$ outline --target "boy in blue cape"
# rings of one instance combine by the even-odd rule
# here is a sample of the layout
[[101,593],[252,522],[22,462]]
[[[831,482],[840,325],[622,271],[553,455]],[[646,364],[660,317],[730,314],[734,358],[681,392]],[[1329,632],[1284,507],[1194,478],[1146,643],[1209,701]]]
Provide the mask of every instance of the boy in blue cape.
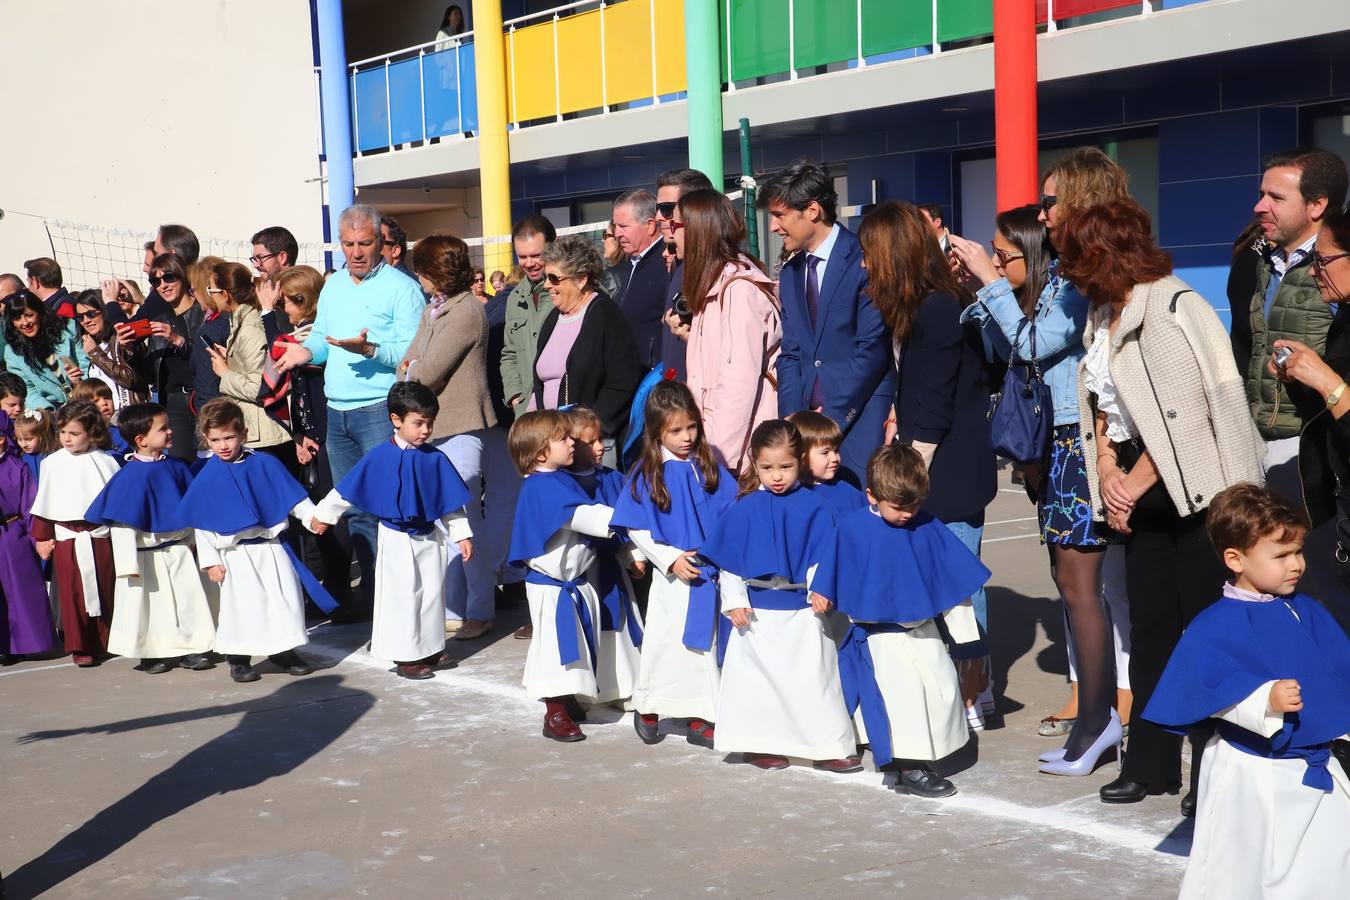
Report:
[[445,662],[445,618],[444,587],[452,542],[465,562],[473,556],[472,535],[465,509],[466,503],[477,502],[446,455],[428,443],[440,405],[433,390],[417,382],[398,382],[391,388],[386,401],[394,431],[393,438],[365,455],[317,507],[309,528],[319,534],[354,506],[379,520],[370,654],[395,661],[397,675],[414,681],[434,677],[433,668]]
[[820,498],[830,510],[836,522],[851,513],[868,508],[868,502],[862,490],[845,479],[854,477],[841,468],[840,446],[843,440],[842,431],[834,421],[824,414],[808,410],[795,413],[786,418],[798,429],[802,437],[804,448],[804,457],[802,461],[802,485]]
[[1350,640],[1321,604],[1295,589],[1305,569],[1301,546],[1309,525],[1301,513],[1269,489],[1241,483],[1216,495],[1210,505],[1205,526],[1232,577],[1221,598],[1198,615],[1186,629],[1141,715],[1162,727],[1179,732],[1213,717],[1219,724],[1203,752],[1193,843],[1180,897],[1316,897],[1338,895],[1350,882],[1350,780],[1329,747],[1350,730]]

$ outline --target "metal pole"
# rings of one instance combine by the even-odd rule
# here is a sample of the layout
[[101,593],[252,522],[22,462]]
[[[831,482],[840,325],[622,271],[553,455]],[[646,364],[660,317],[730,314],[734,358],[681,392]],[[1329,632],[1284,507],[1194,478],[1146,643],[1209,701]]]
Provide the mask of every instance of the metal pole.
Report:
[[324,141],[326,160],[328,214],[331,235],[335,241],[338,236],[338,221],[342,211],[353,204],[355,194],[352,158],[352,123],[341,0],[316,0],[316,16],[320,59]]
[[756,188],[753,182],[753,170],[751,158],[750,135],[750,120],[743,117],[739,121],[739,141],[744,207],[744,214],[747,230],[747,242],[752,254],[757,257],[761,256],[757,231]]
[[1037,163],[1038,140],[1037,123],[1037,61],[1035,9],[1034,0],[994,0],[993,11],[995,66],[995,134],[997,197],[998,209],[1004,210],[1035,202],[1038,192]]
[[719,189],[724,179],[722,148],[722,109],[717,0],[687,0],[685,7],[686,55],[689,166],[705,173]]

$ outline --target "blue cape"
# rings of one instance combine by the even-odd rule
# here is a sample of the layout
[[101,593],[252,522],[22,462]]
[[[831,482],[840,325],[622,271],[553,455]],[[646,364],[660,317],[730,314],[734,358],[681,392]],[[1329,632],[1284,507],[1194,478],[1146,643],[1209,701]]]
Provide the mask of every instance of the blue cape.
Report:
[[[669,511],[662,512],[651,499],[647,481],[640,471],[635,471],[624,487],[614,506],[613,525],[631,530],[648,530],[657,541],[680,550],[697,550],[719,523],[725,510],[733,504],[736,491],[735,477],[720,466],[717,492],[709,493],[695,464],[686,461],[670,460],[663,464],[663,478],[671,500]],[[639,498],[632,496],[634,484]]]
[[846,515],[839,522],[839,539],[834,550],[817,571],[812,590],[832,600],[838,610],[856,621],[879,623],[905,623],[934,618],[965,601],[990,578],[991,572],[940,521],[921,511],[903,526],[891,526],[869,508]]
[[430,445],[401,449],[392,439],[376,447],[360,459],[337,486],[338,493],[354,506],[374,516],[391,528],[410,533],[424,533],[434,526],[439,519],[465,506],[470,500],[469,492],[456,469],[445,455]]
[[188,527],[180,512],[182,501],[192,482],[190,467],[180,459],[168,457],[157,462],[146,462],[133,457],[108,482],[86,512],[84,520],[97,524],[121,524],[143,532],[172,532]]
[[821,499],[830,510],[836,521],[840,521],[849,514],[868,507],[868,502],[864,493],[841,479],[836,478],[833,482],[816,482],[807,486],[810,491]]
[[767,490],[757,490],[735,502],[722,517],[720,525],[699,549],[701,554],[719,568],[744,578],[788,577],[793,583],[806,583],[809,568],[824,561],[832,552],[835,528],[830,511],[817,495],[799,486],[780,496]]
[[1179,731],[1239,702],[1270,680],[1297,679],[1305,706],[1299,713],[1285,713],[1285,729],[1274,741],[1277,750],[1311,747],[1331,741],[1350,731],[1350,639],[1321,604],[1301,593],[1263,603],[1222,598],[1199,614],[1185,630],[1142,716],[1170,730]]
[[40,476],[40,468],[42,462],[48,454],[32,454],[25,453],[21,454],[23,462],[29,469],[35,480]]
[[[641,647],[642,635],[634,605],[636,598],[629,595],[617,554],[621,552],[626,535],[623,529],[616,529],[616,537],[601,541],[591,539],[599,551],[595,586],[601,602],[601,631],[617,631],[626,628],[635,646]],[[592,503],[613,507],[623,487],[624,480],[620,472],[598,465],[591,475],[573,475],[576,481],[591,499]]]
[[227,464],[214,456],[200,469],[183,499],[181,517],[188,526],[221,534],[234,534],[252,528],[270,528],[285,522],[290,510],[307,496],[305,490],[287,471],[280,461],[265,453],[247,451],[241,461]]
[[576,508],[594,503],[570,473],[562,471],[532,473],[524,479],[517,504],[507,562],[513,565],[523,565],[530,559],[543,555],[550,539],[570,521]]
[[133,452],[133,448],[126,442],[117,426],[113,425],[109,425],[108,429],[111,442],[111,447],[109,451],[120,464],[126,464],[125,456]]

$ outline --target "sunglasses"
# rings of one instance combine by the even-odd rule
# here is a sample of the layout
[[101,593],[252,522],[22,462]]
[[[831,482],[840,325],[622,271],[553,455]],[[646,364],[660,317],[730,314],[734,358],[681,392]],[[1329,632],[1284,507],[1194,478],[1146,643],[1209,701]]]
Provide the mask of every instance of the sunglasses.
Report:
[[1004,249],[995,247],[993,253],[1000,267],[1005,268],[1012,262],[1025,259],[1025,254],[1016,253],[1012,253]]
[[484,276],[478,275],[473,277],[473,283],[481,283],[485,281]]
[[656,204],[656,209],[659,216],[666,219],[672,219],[678,202],[661,202]]
[[162,284],[174,284],[180,282],[180,276],[174,273],[170,272],[159,276],[151,275],[149,281],[152,287],[157,288]]
[[77,313],[77,318],[83,321],[89,321],[102,316],[102,312],[98,310],[90,310]]
[[671,232],[677,231],[686,227],[686,223],[671,218],[667,224]]
[[1039,205],[1042,211],[1048,214],[1049,210],[1057,204],[1058,200],[1056,195],[1041,194],[1039,200]]
[[559,275],[552,273],[546,273],[545,278],[548,284],[555,287],[559,285],[565,280],[569,280],[575,277],[570,275]]

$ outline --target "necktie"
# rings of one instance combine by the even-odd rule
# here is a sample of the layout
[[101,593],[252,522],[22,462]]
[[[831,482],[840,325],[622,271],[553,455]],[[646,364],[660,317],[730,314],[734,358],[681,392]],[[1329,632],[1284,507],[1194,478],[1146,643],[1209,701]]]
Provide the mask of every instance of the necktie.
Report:
[[817,325],[819,297],[819,288],[816,267],[822,260],[811,254],[807,254],[806,288],[806,304],[813,329]]

